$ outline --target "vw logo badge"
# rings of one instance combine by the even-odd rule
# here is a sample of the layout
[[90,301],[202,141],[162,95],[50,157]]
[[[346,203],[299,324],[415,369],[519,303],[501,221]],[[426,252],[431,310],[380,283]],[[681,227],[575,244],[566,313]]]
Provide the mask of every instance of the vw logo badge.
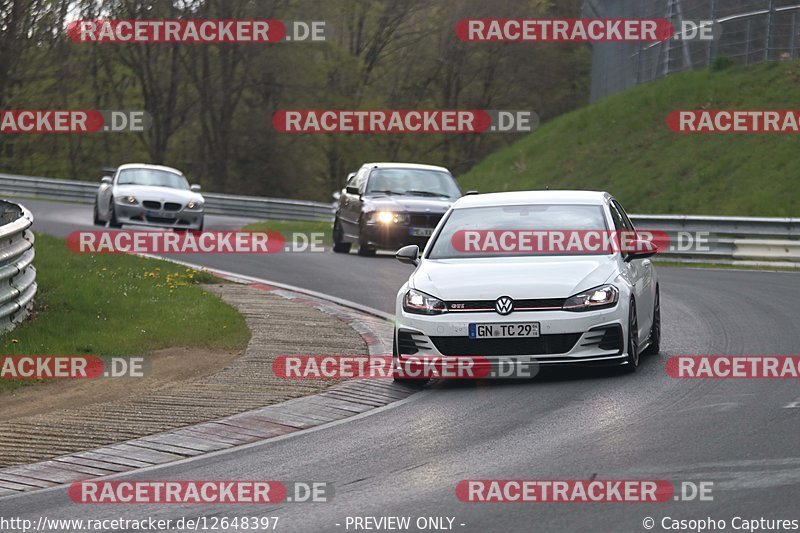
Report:
[[495,307],[496,312],[501,315],[508,315],[513,311],[514,307],[514,302],[510,297],[506,296],[502,296],[496,300]]

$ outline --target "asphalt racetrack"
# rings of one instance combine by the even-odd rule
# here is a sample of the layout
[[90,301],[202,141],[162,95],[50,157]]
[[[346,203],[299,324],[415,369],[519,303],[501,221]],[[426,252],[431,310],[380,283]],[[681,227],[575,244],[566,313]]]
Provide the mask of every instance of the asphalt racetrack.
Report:
[[[797,519],[800,505],[800,409],[798,380],[678,380],[666,375],[663,364],[670,355],[799,355],[800,339],[797,334],[800,273],[660,268],[663,324],[662,354],[645,358],[638,372],[628,376],[605,370],[551,370],[527,381],[446,382],[433,385],[399,403],[344,421],[264,443],[137,472],[125,477],[140,479],[260,479],[331,482],[335,488],[334,498],[328,503],[286,503],[275,507],[171,505],[75,505],[62,487],[0,500],[0,515],[33,518],[121,518],[267,515],[280,517],[279,532],[347,531],[347,516],[453,517],[453,530],[467,532],[629,532],[644,531],[647,516],[655,520],[653,531],[663,531],[662,518],[725,520],[731,532],[733,518]],[[317,291],[392,313],[395,293],[412,269],[387,255],[372,258],[323,252],[268,255],[187,256],[194,263]],[[467,503],[457,500],[455,488],[459,480],[472,479],[665,479],[677,486],[682,482],[713,482],[713,501],[671,501],[662,503]],[[21,200],[35,215],[34,231],[64,236],[72,230],[91,228],[91,205]],[[208,216],[205,229],[231,229],[241,225],[241,219]]]

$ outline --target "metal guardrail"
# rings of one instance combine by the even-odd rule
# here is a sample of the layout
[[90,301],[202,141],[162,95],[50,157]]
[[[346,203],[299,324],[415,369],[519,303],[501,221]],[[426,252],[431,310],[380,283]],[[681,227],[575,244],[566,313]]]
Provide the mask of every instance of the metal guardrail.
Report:
[[[206,200],[206,213],[221,215],[237,216],[264,219],[305,220],[332,220],[331,204],[317,202],[261,197],[208,193],[203,193]],[[94,202],[99,183],[0,174],[0,196],[12,196],[73,201],[90,204]]]
[[[800,218],[763,218],[675,215],[630,215],[638,229],[660,230],[667,233],[677,249],[662,251],[659,255],[667,259],[685,262],[708,262],[738,264],[761,263],[789,266],[800,266]],[[261,219],[308,220],[332,220],[333,208],[327,203],[235,195],[205,193],[207,213]],[[7,195],[92,203],[99,184],[96,183],[0,174],[0,196]],[[707,240],[707,249],[689,248],[682,250],[679,245],[686,234],[701,235]]]
[[[773,218],[667,215],[630,215],[638,231],[645,229],[664,231],[670,237],[671,250],[661,250],[658,256],[683,262],[708,262],[747,265],[752,264],[771,264],[775,266],[800,266],[800,218]],[[702,239],[703,243],[698,243],[698,238]]]
[[211,193],[203,193],[206,203],[206,213],[222,215],[247,217],[263,219],[299,220],[312,221],[333,221],[333,211],[330,203],[326,203],[262,197],[241,196]]
[[0,201],[0,250],[0,333],[14,329],[30,312],[37,289],[35,280],[36,270],[32,263],[35,254],[33,233],[29,229],[33,222],[33,216],[26,208],[15,203]]

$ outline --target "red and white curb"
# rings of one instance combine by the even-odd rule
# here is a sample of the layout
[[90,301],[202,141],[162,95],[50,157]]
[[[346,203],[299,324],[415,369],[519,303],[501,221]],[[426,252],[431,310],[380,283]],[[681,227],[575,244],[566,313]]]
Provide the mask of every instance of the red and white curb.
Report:
[[[216,420],[167,431],[95,449],[62,456],[41,462],[0,469],[0,497],[136,470],[270,439],[345,419],[406,398],[420,389],[386,380],[356,379],[340,383],[320,393],[287,401]],[[356,330],[365,341],[372,356],[391,354],[393,329],[385,314],[350,304],[307,291],[300,292],[270,283],[229,273],[210,270],[222,277],[249,284],[255,289],[270,291],[280,296],[307,304],[343,320]]]

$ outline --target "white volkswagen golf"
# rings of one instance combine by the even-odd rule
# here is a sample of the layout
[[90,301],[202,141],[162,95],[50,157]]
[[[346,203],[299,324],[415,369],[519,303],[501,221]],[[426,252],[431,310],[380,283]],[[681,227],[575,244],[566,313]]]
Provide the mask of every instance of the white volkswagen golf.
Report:
[[[653,243],[639,237],[621,205],[609,193],[582,191],[536,191],[469,195],[458,200],[444,216],[421,255],[417,246],[407,246],[397,251],[396,258],[417,267],[397,294],[394,351],[397,367],[419,358],[478,357],[492,365],[510,361],[524,365],[557,364],[620,365],[625,371],[636,371],[641,353],[658,353],[661,333],[658,277],[649,258],[657,251]],[[604,235],[632,235],[626,247],[617,239],[608,239],[609,246],[598,245]],[[408,374],[395,372],[395,380],[408,379]]]

